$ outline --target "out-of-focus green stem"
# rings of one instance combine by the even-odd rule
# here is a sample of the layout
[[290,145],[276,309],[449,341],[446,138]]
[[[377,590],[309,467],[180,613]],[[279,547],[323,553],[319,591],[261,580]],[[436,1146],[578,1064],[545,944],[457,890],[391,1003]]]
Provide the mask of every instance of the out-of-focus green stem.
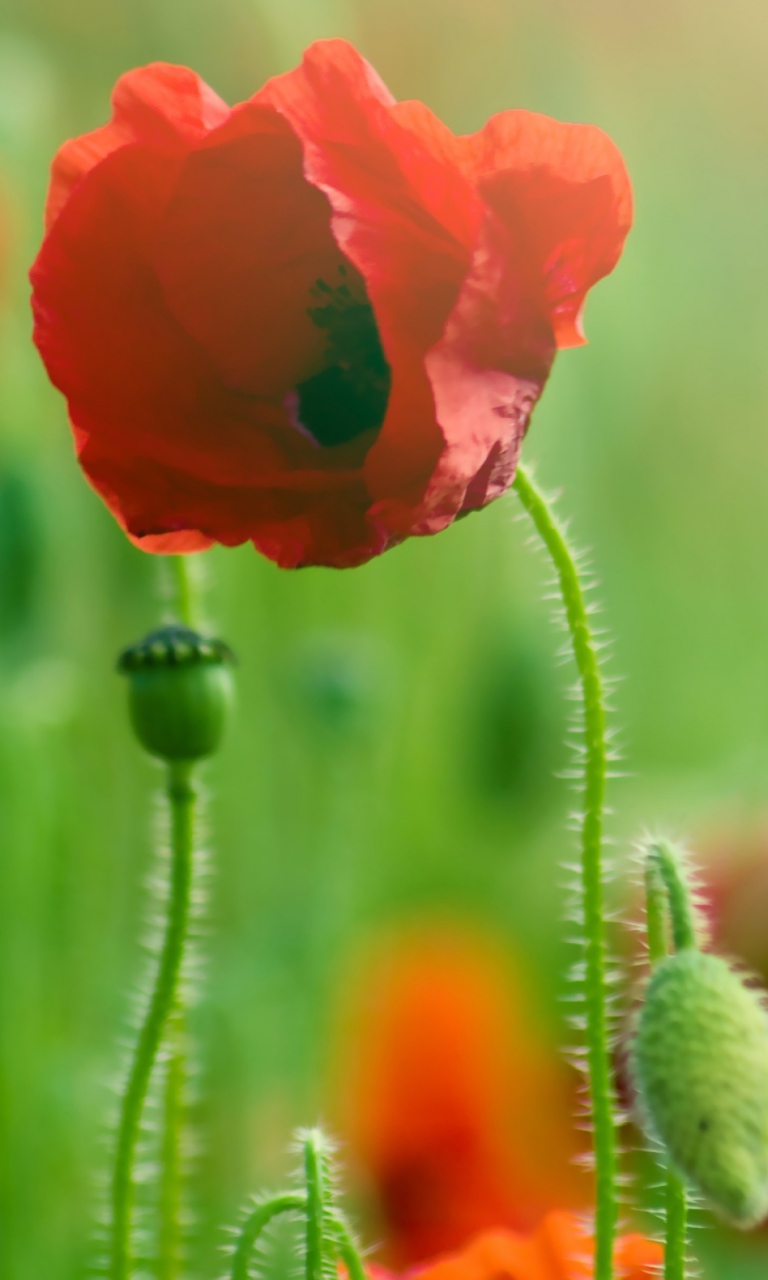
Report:
[[[177,1280],[182,1270],[183,1140],[185,1121],[186,1055],[184,1011],[180,997],[177,992],[175,1013],[169,1020],[165,1035],[167,1043],[168,1059],[163,1101],[160,1164],[158,1254],[158,1280]],[[194,563],[189,555],[171,555],[164,557],[170,584],[170,602],[173,615],[183,625],[194,629],[197,601]]]
[[189,556],[180,554],[165,557],[171,585],[171,608],[174,615],[183,625],[190,627],[194,625],[196,610],[194,572]]
[[[680,872],[679,861],[671,845],[664,840],[652,843],[647,852],[645,870],[647,943],[651,967],[655,968],[667,955],[665,909],[669,908],[675,951],[695,946],[695,915],[688,888]],[[664,1280],[685,1280],[687,1233],[687,1197],[684,1183],[672,1169],[667,1169]]]
[[188,763],[169,764],[167,793],[171,812],[171,869],[168,911],[165,934],[156,979],[146,1014],[139,1033],[122,1101],[112,1191],[111,1280],[130,1280],[132,1265],[131,1237],[134,1202],[134,1164],[143,1111],[152,1072],[178,993],[179,979],[188,932],[192,878],[193,826],[195,795],[191,780],[192,768]]
[[696,927],[695,914],[689,888],[681,871],[679,857],[668,840],[654,841],[649,847],[646,862],[646,918],[647,922],[649,957],[653,967],[667,954],[667,949],[663,924],[665,905],[668,909],[671,921],[674,946],[676,951],[696,946]]
[[235,1249],[231,1274],[231,1280],[249,1280],[249,1264],[253,1249],[261,1233],[274,1218],[284,1213],[299,1211],[306,1208],[307,1198],[304,1192],[291,1192],[276,1196],[257,1206],[247,1218],[240,1231]]
[[322,1152],[314,1138],[316,1131],[309,1130],[303,1143],[304,1153],[306,1196],[306,1216],[305,1274],[307,1280],[323,1280],[324,1270],[325,1224],[326,1202],[325,1171],[323,1164]]
[[359,1251],[351,1233],[344,1222],[336,1217],[334,1225],[339,1256],[347,1271],[349,1280],[368,1280]]
[[685,1185],[677,1175],[669,1171],[667,1177],[666,1200],[666,1221],[664,1267],[664,1280],[685,1280],[687,1232],[687,1199]]
[[182,1141],[184,1120],[185,1059],[183,1039],[184,1035],[181,1015],[170,1017],[165,1037],[168,1055],[164,1085],[162,1117],[163,1128],[160,1158],[158,1280],[177,1280],[182,1271],[182,1243],[181,1232],[183,1164]]

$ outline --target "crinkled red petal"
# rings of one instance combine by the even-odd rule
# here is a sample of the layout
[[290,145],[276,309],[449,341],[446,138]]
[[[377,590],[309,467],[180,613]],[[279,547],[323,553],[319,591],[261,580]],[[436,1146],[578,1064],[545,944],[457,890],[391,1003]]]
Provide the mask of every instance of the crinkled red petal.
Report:
[[582,342],[579,317],[587,289],[615,266],[631,222],[631,193],[625,168],[618,150],[601,131],[588,126],[567,125],[527,111],[509,111],[495,117],[476,135],[454,138],[422,104],[404,103],[394,110],[400,120],[420,138],[457,166],[475,186],[485,211],[475,239],[471,266],[442,337],[426,357],[439,419],[448,445],[436,467],[415,532],[435,532],[459,510],[469,511],[495,498],[511,484],[530,415],[546,381],[557,348]]
[[45,214],[46,229],[49,230],[79,180],[117,148],[131,143],[142,142],[163,150],[183,150],[228,116],[229,108],[200,77],[186,67],[157,63],[130,71],[118,79],[113,95],[113,118],[106,126],[64,143],[53,161]]
[[624,161],[617,147],[603,131],[593,126],[562,123],[537,113],[514,109],[492,117],[478,133],[459,140],[462,166],[494,213],[520,245],[540,276],[543,298],[560,348],[584,343],[579,318],[588,289],[615,268],[632,222],[632,192]]

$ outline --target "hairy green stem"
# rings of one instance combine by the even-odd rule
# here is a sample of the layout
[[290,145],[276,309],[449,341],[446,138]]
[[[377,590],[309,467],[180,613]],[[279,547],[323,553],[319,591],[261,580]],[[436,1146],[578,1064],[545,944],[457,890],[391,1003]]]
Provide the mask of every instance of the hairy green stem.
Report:
[[122,1101],[112,1188],[111,1280],[131,1280],[131,1239],[134,1198],[134,1167],[143,1111],[152,1072],[167,1025],[177,999],[180,974],[189,924],[193,852],[193,828],[195,793],[192,785],[190,764],[177,763],[169,765],[167,792],[171,814],[171,867],[167,922],[154,986],[136,1045]]
[[[169,1020],[166,1036],[168,1060],[163,1102],[162,1123],[163,1127],[160,1160],[158,1256],[158,1280],[177,1280],[182,1268],[183,1162],[182,1146],[185,1123],[186,1055],[184,1013],[177,995],[175,1015]],[[164,558],[170,585],[170,605],[173,616],[183,625],[193,628],[196,620],[197,594],[193,561],[189,555],[171,555]]]
[[672,926],[673,945],[676,951],[696,947],[696,925],[695,912],[689,888],[681,869],[679,856],[669,842],[663,840],[652,843],[648,848],[646,864],[646,915],[649,955],[653,966],[668,954],[663,923],[665,904],[668,908]]
[[[675,950],[696,947],[695,914],[689,891],[674,849],[667,841],[657,841],[648,847],[645,868],[646,908],[646,928],[649,957],[652,968],[656,967],[668,953],[665,924],[665,908],[669,909]],[[672,1169],[667,1169],[665,1227],[664,1280],[685,1280],[687,1236],[687,1198],[685,1184]]]
[[596,1180],[594,1280],[611,1280],[617,1217],[615,1114],[614,1088],[609,1047],[602,854],[604,798],[607,766],[606,719],[603,685],[598,657],[578,569],[565,535],[547,501],[521,466],[513,484],[555,566],[583,695],[584,748],[583,814],[581,824],[581,882],[583,897],[585,964],[584,985],[588,1073],[593,1123]]
[[671,1171],[667,1171],[664,1269],[664,1280],[685,1280],[687,1236],[687,1199],[685,1186],[682,1180]]
[[276,1216],[289,1212],[296,1212],[306,1208],[307,1198],[304,1192],[289,1192],[274,1197],[256,1206],[244,1223],[240,1231],[234,1253],[230,1280],[249,1280],[249,1265],[253,1249],[259,1237],[265,1228]]
[[309,1131],[303,1143],[306,1191],[306,1265],[305,1270],[306,1280],[323,1280],[323,1275],[326,1199],[325,1172],[321,1145],[315,1139],[317,1131]]
[[160,1158],[159,1225],[157,1280],[177,1280],[182,1271],[182,1241],[181,1236],[183,1161],[181,1143],[184,1121],[185,1057],[183,1039],[184,1035],[181,1015],[171,1015],[165,1037],[169,1052],[164,1083],[162,1116],[163,1130]]
[[337,1215],[333,1220],[333,1226],[336,1237],[339,1256],[347,1271],[348,1280],[368,1280],[358,1249],[351,1233],[346,1225]]

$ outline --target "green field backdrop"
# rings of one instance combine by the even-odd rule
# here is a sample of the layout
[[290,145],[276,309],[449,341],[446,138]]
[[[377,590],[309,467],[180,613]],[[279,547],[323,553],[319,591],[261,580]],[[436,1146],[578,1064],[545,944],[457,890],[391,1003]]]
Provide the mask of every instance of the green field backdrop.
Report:
[[[311,38],[341,34],[355,42],[399,97],[421,97],[456,131],[471,131],[499,109],[517,105],[604,127],[623,150],[635,185],[638,218],[621,266],[589,299],[586,348],[561,354],[523,450],[544,485],[560,491],[576,542],[591,549],[613,650],[616,720],[631,776],[613,784],[611,832],[621,858],[644,827],[688,834],[703,849],[725,845],[733,859],[768,826],[768,10],[751,0],[322,0],[4,0],[0,16],[0,1021],[0,1277],[4,1280],[80,1280],[88,1263],[94,1171],[106,1167],[104,1115],[136,984],[159,774],[130,738],[115,654],[158,619],[158,562],[131,547],[78,473],[61,398],[49,386],[31,342],[26,272],[38,246],[49,159],[62,139],[104,122],[113,80],[131,66],[158,59],[191,64],[230,102],[249,96],[270,75],[291,67]],[[217,1223],[233,1220],[245,1192],[283,1176],[291,1129],[328,1113],[336,1008],[361,941],[400,920],[431,913],[460,915],[527,959],[532,998],[552,1039],[562,1034],[557,996],[565,963],[558,865],[572,853],[562,739],[571,671],[561,664],[544,594],[547,575],[511,495],[434,539],[413,540],[360,570],[280,572],[246,547],[205,557],[207,614],[240,656],[238,713],[224,749],[207,771],[209,845],[215,848],[207,964],[194,1021],[201,1061],[200,1271],[216,1275]],[[735,1280],[766,1274],[768,1246],[707,1229],[697,1239],[708,1279]]]

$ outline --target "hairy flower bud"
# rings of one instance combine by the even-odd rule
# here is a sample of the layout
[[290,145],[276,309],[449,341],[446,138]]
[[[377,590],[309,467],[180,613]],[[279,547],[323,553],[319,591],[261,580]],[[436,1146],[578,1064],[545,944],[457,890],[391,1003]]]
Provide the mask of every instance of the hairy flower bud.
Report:
[[758,994],[749,989],[724,959],[687,947],[659,963],[650,980],[633,1050],[633,1073],[638,1095],[649,1129],[662,1142],[674,1166],[723,1218],[744,1229],[754,1226],[768,1214],[768,1017]]
[[177,625],[168,625],[150,633],[142,640],[124,650],[118,661],[118,670],[129,677],[129,709],[134,732],[149,753],[167,761],[191,761],[210,755],[218,748],[232,694],[230,666],[234,655],[221,640],[205,638],[187,628]]

